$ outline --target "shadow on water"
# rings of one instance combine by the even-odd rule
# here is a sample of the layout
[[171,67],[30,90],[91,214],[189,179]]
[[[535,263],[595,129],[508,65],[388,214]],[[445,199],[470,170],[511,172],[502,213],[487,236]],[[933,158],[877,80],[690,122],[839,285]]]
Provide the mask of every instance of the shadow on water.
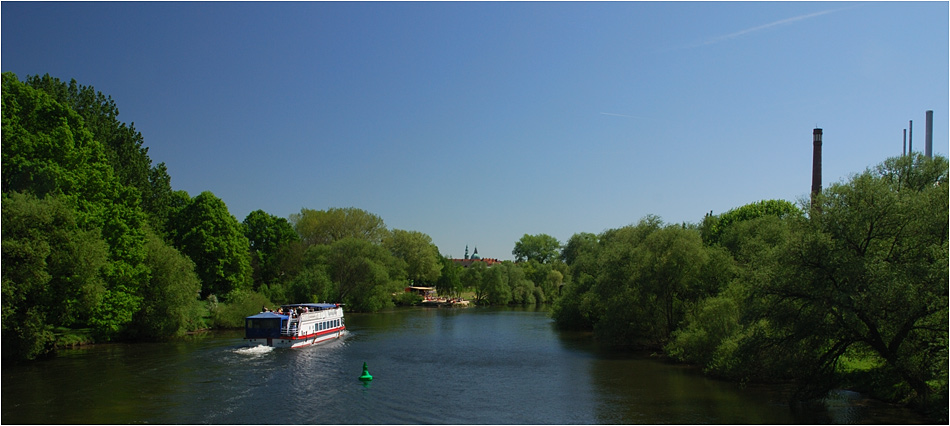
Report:
[[575,332],[557,332],[565,350],[587,354],[591,359],[587,373],[596,395],[596,422],[603,424],[669,423],[684,424],[927,424],[929,420],[912,410],[871,399],[860,393],[843,390],[832,391],[825,399],[803,402],[792,402],[793,388],[789,385],[765,384],[742,384],[709,378],[696,367],[664,361],[646,352],[619,353],[604,349],[595,342],[591,333]]

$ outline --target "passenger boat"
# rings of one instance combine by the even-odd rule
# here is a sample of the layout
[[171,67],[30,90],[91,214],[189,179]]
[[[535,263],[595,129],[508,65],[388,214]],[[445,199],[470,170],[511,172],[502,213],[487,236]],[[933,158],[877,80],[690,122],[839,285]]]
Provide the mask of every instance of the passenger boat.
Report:
[[327,304],[306,303],[282,305],[277,312],[266,310],[254,315],[246,317],[245,328],[245,338],[249,343],[284,348],[296,348],[310,345],[341,337],[345,332],[345,325],[343,315],[343,310],[340,304]]

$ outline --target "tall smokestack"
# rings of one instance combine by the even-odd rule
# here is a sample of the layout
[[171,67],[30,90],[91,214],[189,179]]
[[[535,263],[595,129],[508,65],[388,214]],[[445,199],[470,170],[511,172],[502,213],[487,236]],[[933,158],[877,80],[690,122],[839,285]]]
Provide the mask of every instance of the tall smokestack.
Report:
[[812,183],[811,191],[812,195],[812,203],[815,197],[821,190],[821,178],[822,164],[821,166],[822,155],[821,151],[822,147],[822,128],[815,128],[813,131],[813,160]]
[[909,123],[909,136],[908,153],[912,153],[913,152],[912,147],[912,120],[910,120]]
[[906,156],[907,154],[907,129],[903,129],[903,149],[902,156]]
[[933,120],[933,110],[926,110],[925,131],[925,154],[928,158],[932,158],[932,142]]

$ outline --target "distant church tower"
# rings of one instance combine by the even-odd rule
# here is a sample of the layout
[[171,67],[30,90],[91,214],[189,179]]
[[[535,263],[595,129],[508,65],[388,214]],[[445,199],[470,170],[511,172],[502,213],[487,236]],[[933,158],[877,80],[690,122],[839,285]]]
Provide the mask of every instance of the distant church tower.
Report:
[[[467,260],[469,259],[469,250],[467,245],[466,244],[464,259]],[[477,249],[476,250],[477,252]]]

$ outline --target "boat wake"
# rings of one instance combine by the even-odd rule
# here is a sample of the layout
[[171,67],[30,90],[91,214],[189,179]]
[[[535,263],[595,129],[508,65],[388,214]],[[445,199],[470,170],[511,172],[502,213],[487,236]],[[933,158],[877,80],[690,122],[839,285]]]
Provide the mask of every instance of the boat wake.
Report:
[[255,346],[242,347],[234,350],[235,353],[243,355],[252,356],[261,356],[270,352],[276,348],[272,347],[263,345],[257,345]]

